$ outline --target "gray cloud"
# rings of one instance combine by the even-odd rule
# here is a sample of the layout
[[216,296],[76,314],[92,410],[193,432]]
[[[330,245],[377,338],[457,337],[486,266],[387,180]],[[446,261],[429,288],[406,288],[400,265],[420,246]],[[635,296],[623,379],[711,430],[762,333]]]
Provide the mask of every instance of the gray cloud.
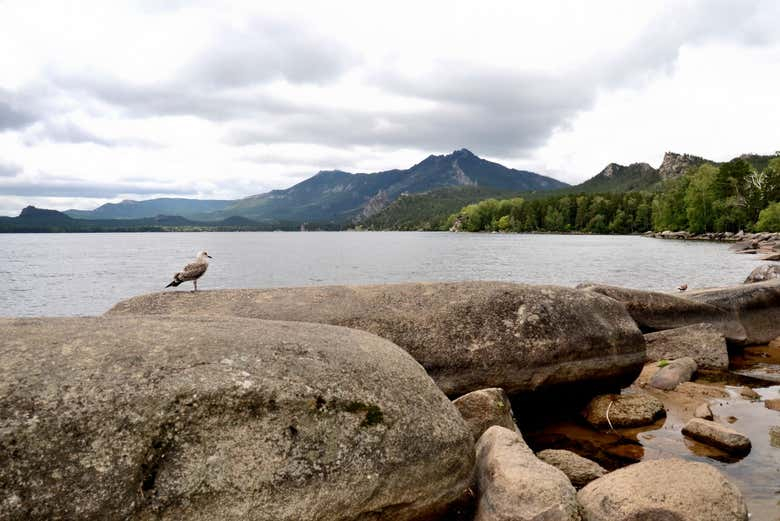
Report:
[[254,18],[242,29],[223,28],[219,35],[219,40],[186,69],[187,80],[212,87],[240,87],[262,83],[277,79],[285,79],[294,83],[320,83],[337,78],[358,61],[356,53],[343,45],[305,27],[281,20]]
[[47,121],[36,125],[26,133],[24,140],[27,145],[31,145],[44,141],[59,143],[91,143],[106,146],[115,146],[114,142],[98,137],[75,123],[67,121]]
[[31,113],[13,106],[8,102],[0,99],[0,132],[7,130],[10,130],[22,128],[34,122],[36,118]]
[[[750,46],[777,40],[776,27],[768,21],[780,17],[780,4],[766,0],[739,4],[726,0],[713,0],[681,4],[639,29],[632,43],[616,45],[615,51],[571,69],[548,72],[520,72],[473,63],[436,62],[427,75],[404,76],[388,64],[364,71],[372,85],[381,92],[430,101],[433,107],[402,113],[383,110],[330,109],[325,105],[282,100],[258,88],[280,79],[293,83],[331,84],[362,63],[358,52],[303,25],[286,20],[252,19],[242,28],[220,27],[211,46],[191,63],[183,65],[177,78],[165,83],[137,85],[97,74],[51,76],[56,91],[109,104],[128,116],[191,115],[225,125],[228,144],[241,145],[260,143],[312,143],[342,148],[354,146],[387,146],[444,150],[467,146],[489,155],[508,156],[525,153],[546,142],[553,131],[568,124],[580,112],[592,108],[600,91],[639,84],[674,67],[682,46],[710,41],[735,41]],[[115,143],[70,124],[46,124],[33,138],[72,143],[90,142],[110,146]],[[30,124],[32,110],[25,119],[17,106],[15,125]],[[0,96],[0,130],[3,124],[3,104]]]
[[48,177],[42,182],[27,180],[16,180],[8,182],[0,181],[0,195],[38,197],[68,197],[91,198],[113,198],[127,194],[150,195],[154,194],[169,195],[190,195],[193,191],[175,186],[159,184],[138,184],[117,182],[113,183],[98,183],[86,180],[59,179]]
[[19,174],[23,171],[22,167],[16,164],[0,160],[0,178],[5,177],[14,177]]

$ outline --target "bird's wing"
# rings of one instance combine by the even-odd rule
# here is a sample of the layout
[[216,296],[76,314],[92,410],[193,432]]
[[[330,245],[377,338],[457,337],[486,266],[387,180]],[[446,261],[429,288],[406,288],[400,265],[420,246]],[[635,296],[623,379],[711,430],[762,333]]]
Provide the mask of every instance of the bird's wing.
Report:
[[183,270],[176,275],[176,279],[177,278],[184,281],[197,279],[204,274],[209,264],[201,263],[195,262],[186,265]]

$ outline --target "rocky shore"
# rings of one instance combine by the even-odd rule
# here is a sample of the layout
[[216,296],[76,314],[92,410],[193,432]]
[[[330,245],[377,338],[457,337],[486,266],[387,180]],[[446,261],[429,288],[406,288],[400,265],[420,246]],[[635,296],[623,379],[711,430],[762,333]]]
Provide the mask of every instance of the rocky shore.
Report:
[[0,519],[247,520],[638,520],[748,520],[748,507],[741,490],[713,465],[673,458],[605,466],[566,449],[534,451],[526,441],[522,418],[512,413],[537,403],[582,403],[582,421],[600,431],[648,425],[669,414],[686,421],[682,435],[740,458],[751,451],[751,439],[707,412],[708,399],[719,395],[689,380],[699,371],[721,371],[728,366],[729,350],[780,338],[780,279],[677,295],[592,285],[575,288],[480,282],[174,292],[146,295],[120,302],[103,317],[0,319],[0,515]]
[[660,232],[647,231],[644,236],[662,239],[716,241],[734,243],[733,249],[742,254],[762,254],[768,256],[764,260],[780,260],[780,232],[768,232],[746,233],[742,231],[737,233],[727,232],[714,232],[695,234],[685,231],[667,231]]

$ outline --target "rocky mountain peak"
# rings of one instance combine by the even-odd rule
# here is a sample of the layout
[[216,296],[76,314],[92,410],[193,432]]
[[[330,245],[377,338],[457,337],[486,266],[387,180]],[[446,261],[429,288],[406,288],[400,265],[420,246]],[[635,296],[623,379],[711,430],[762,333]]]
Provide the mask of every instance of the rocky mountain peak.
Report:
[[708,161],[701,157],[689,154],[679,154],[671,152],[666,152],[658,171],[663,179],[667,179],[680,177],[690,168],[698,166]]

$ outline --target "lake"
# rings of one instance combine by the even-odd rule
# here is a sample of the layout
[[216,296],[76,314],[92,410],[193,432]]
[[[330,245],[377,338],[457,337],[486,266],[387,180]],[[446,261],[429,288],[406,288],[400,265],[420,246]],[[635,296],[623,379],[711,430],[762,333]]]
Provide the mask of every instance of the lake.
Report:
[[[135,295],[162,290],[176,272],[205,248],[213,257],[208,271],[199,282],[199,289],[345,284],[371,284],[416,281],[494,280],[572,286],[582,282],[599,282],[629,287],[672,291],[683,282],[693,288],[741,283],[758,262],[751,256],[733,254],[727,244],[661,240],[635,236],[614,236],[406,232],[236,232],[226,233],[15,234],[0,234],[0,316],[65,316],[102,314],[118,301]],[[191,282],[167,291],[192,290]]]

